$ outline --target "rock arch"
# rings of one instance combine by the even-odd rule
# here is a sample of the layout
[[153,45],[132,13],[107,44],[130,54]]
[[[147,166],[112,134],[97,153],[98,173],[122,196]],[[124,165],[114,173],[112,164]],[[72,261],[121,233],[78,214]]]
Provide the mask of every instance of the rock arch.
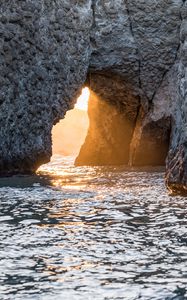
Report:
[[[170,150],[167,161],[167,185],[176,190],[185,190],[187,185],[186,150],[186,22],[187,11],[186,1],[182,0],[154,1],[122,0],[118,1],[110,0],[84,0],[78,1],[46,0],[6,1],[1,1],[0,32],[0,104],[1,108],[0,119],[0,173],[33,172],[41,164],[49,160],[51,153],[51,129],[54,124],[64,117],[66,111],[72,107],[88,74],[91,74],[91,82],[93,89],[107,101],[118,103],[115,107],[122,108],[124,115],[134,107],[133,118],[129,117],[132,129],[129,135],[130,147],[133,154],[129,157],[132,164],[136,163],[136,156],[144,152],[147,136],[152,136],[162,128],[159,135],[163,140],[168,134],[171,120],[172,129]],[[110,88],[115,92],[114,96],[109,96],[109,86],[106,92],[98,87],[111,84]],[[158,140],[152,139],[152,147]],[[123,97],[118,96],[123,90]],[[120,97],[120,101],[115,100]]]

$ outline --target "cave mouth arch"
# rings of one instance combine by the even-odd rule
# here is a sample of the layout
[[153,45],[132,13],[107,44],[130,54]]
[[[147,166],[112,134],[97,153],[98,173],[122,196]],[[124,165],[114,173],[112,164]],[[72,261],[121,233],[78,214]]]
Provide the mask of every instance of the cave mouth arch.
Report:
[[133,86],[127,82],[128,81],[117,74],[109,72],[105,73],[90,73],[83,87],[81,96],[78,99],[73,109],[67,112],[64,119],[54,126],[52,131],[53,153],[67,156],[70,155],[75,157],[75,166],[90,166],[115,165],[144,166],[164,166],[168,152],[170,139],[170,132],[171,126],[170,117],[162,116],[156,120],[150,112],[151,110],[146,111],[142,104],[142,100],[139,94]]
[[89,124],[90,124],[86,138],[75,161],[75,166],[93,165],[91,166],[104,165],[126,165],[139,167],[142,166],[164,166],[168,152],[170,140],[171,124],[170,117],[163,115],[158,118],[155,118],[152,107],[146,110],[142,103],[145,103],[139,94],[139,89],[134,88],[136,84],[131,84],[124,78],[112,72],[93,72],[89,74],[90,99],[88,108]]

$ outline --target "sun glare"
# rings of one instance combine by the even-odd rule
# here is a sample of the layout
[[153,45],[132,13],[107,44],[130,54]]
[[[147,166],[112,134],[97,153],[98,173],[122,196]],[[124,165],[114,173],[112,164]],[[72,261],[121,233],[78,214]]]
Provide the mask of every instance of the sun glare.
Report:
[[90,91],[88,87],[86,87],[82,89],[82,92],[80,96],[77,100],[77,102],[75,106],[76,109],[87,111],[88,109],[88,102],[90,95]]
[[65,156],[73,156],[78,155],[82,144],[83,144],[86,137],[89,125],[88,112],[87,114],[88,106],[88,102],[90,94],[90,91],[88,87],[82,88],[82,93],[78,99],[74,109],[69,110],[66,114],[64,119],[63,119],[53,127],[52,133],[53,153],[54,154]]

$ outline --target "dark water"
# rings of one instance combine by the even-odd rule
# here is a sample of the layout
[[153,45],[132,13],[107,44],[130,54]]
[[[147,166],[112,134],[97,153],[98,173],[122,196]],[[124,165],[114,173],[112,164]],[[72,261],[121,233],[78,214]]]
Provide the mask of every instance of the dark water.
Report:
[[162,172],[129,172],[121,168],[73,168],[72,159],[58,157],[49,165],[43,169],[44,174],[37,177],[15,177],[0,180],[0,295],[0,299],[53,299],[86,299],[122,299],[133,300],[137,299],[180,300],[187,299],[187,198],[179,197],[170,197],[166,191]]

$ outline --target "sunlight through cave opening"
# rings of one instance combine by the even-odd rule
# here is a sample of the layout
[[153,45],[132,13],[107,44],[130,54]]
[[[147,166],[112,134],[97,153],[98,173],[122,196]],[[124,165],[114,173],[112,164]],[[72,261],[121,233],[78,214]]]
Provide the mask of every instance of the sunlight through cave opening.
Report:
[[72,156],[76,156],[79,152],[82,145],[86,137],[89,125],[88,112],[87,114],[88,108],[88,103],[90,95],[90,91],[88,87],[82,88],[82,92],[75,105],[74,109],[67,112],[64,119],[63,119],[53,127],[52,134],[52,140],[53,148],[52,146],[53,155]]

